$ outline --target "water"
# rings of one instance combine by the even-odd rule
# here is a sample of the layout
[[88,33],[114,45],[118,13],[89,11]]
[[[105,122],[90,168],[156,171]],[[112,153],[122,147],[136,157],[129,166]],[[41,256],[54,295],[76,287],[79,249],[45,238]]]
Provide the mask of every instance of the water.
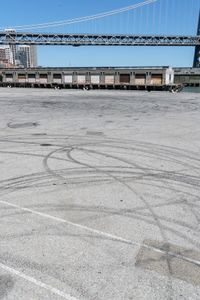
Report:
[[187,92],[200,93],[200,87],[185,87],[183,90],[183,92]]

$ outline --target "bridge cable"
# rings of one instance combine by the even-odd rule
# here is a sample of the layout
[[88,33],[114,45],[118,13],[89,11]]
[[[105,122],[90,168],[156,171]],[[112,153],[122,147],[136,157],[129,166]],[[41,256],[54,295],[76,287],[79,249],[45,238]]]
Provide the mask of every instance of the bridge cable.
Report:
[[[114,15],[123,13],[129,11],[134,10],[143,6],[155,3],[156,2],[160,0],[147,0],[143,2],[142,2],[129,6],[114,10],[106,12],[88,16],[77,18],[64,20],[51,22],[46,23],[23,25],[13,26],[14,28],[18,30],[37,29],[47,28],[54,27],[62,26],[71,24],[84,22],[93,20],[103,18]],[[0,30],[4,30],[6,28],[0,28]]]

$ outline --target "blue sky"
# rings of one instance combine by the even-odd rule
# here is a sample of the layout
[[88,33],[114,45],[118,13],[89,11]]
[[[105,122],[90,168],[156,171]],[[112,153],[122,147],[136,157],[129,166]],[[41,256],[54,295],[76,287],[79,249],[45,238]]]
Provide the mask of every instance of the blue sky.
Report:
[[[172,34],[195,34],[197,25],[198,15],[200,4],[200,0],[158,0],[155,3],[132,11],[99,20],[68,26],[41,29],[41,31],[50,32],[81,32],[108,33],[112,32],[117,33]],[[194,49],[185,47],[84,47],[78,47],[78,48],[62,46],[40,46],[38,49],[38,60],[40,66],[112,66],[160,65],[183,66],[191,66],[193,59]],[[28,24],[35,24],[47,22],[65,20],[78,17],[82,17],[116,9],[145,1],[143,0],[78,0],[74,1],[66,0],[18,0],[10,0],[1,2],[0,23],[0,27],[2,28]]]

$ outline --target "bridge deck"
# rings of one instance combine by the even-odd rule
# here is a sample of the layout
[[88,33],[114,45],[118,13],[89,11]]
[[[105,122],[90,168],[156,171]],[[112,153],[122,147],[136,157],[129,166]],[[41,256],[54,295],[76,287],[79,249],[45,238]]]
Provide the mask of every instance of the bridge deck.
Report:
[[22,44],[47,45],[60,45],[83,46],[93,46],[97,45],[102,46],[200,46],[200,36],[180,36],[178,35],[174,36],[156,35],[152,36],[148,35],[135,35],[97,34],[74,34],[66,33],[68,34],[46,33],[21,33],[17,32],[13,33],[4,32],[0,32],[0,45],[11,44],[16,44],[24,45]]

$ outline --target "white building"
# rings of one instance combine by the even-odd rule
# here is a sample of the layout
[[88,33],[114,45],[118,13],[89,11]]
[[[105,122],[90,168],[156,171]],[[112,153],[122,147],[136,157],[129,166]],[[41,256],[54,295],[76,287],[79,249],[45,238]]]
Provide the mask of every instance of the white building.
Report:
[[11,64],[13,64],[13,57],[12,52],[9,46],[1,46],[0,49],[0,60],[2,61],[6,61]]
[[[14,43],[13,45],[9,45],[10,51],[11,51],[12,61],[11,63],[14,65],[16,65],[17,53],[17,47]],[[16,30],[12,28],[7,28],[6,27],[5,32],[9,34],[10,33],[16,33]],[[6,39],[9,40],[9,39],[10,38]]]

